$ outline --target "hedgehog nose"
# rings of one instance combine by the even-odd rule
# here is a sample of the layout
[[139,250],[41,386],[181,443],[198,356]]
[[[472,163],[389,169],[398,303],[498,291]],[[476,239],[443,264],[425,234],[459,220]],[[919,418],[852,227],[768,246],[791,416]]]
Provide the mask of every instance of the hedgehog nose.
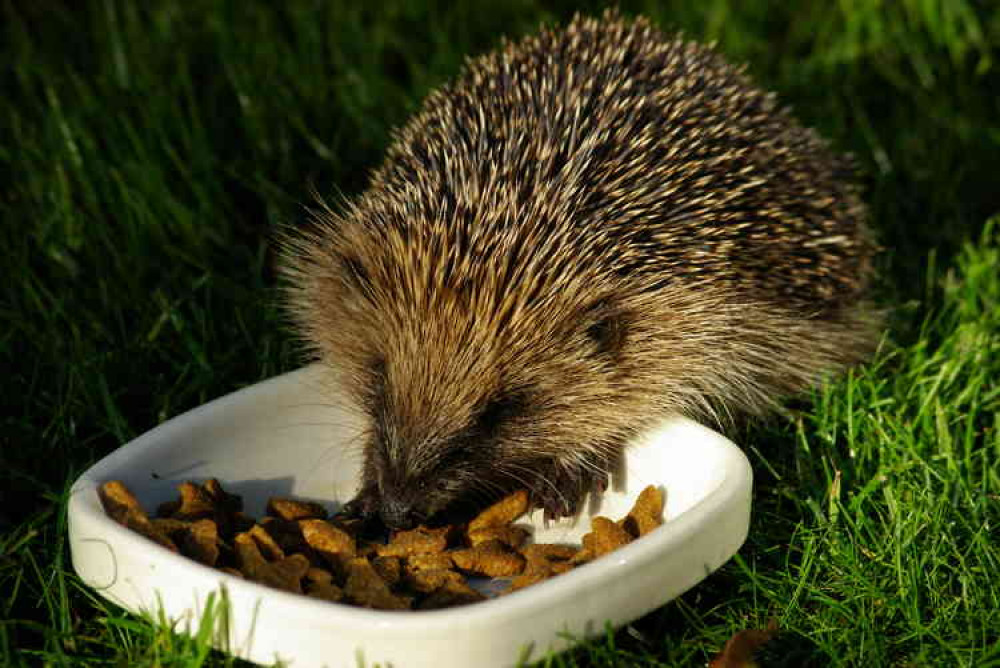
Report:
[[384,499],[379,510],[379,514],[383,522],[388,528],[396,530],[404,530],[413,528],[415,524],[415,520],[413,511],[410,505],[396,499],[388,498]]

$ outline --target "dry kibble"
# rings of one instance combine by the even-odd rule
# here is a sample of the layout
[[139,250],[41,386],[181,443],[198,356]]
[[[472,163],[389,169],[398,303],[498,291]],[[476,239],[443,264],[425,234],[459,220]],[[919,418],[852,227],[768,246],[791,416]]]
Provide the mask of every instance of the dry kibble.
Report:
[[181,505],[180,499],[173,499],[161,503],[157,506],[156,513],[157,518],[172,518]]
[[274,562],[267,562],[262,555],[254,538],[248,533],[241,533],[236,536],[234,540],[237,561],[244,576],[256,582],[295,593],[302,593],[301,580],[311,566],[305,555],[297,554],[289,556]]
[[524,548],[521,552],[525,558],[526,563],[523,575],[539,575],[546,577],[562,573],[572,569],[574,564],[569,561],[578,554],[579,549],[561,545],[547,544],[533,544]]
[[350,600],[359,605],[377,609],[400,610],[409,608],[409,601],[395,595],[390,590],[386,582],[382,579],[368,560],[360,558],[352,558],[347,564],[347,579],[344,589],[344,593]]
[[344,593],[342,589],[331,582],[317,583],[307,586],[306,591],[307,595],[311,597],[333,602],[341,602],[344,597]]
[[643,536],[662,524],[662,518],[664,503],[663,491],[659,488],[651,485],[641,491],[634,505],[625,518],[621,520],[620,525],[634,538]]
[[275,561],[284,558],[286,555],[284,551],[267,530],[259,524],[255,524],[248,532],[250,536],[254,538],[263,557],[269,561]]
[[468,529],[470,533],[479,530],[494,527],[507,525],[528,511],[528,493],[524,490],[519,490],[496,503],[485,510],[469,522]]
[[204,519],[192,522],[181,544],[181,553],[207,566],[214,566],[219,559],[219,543],[217,525],[212,519]]
[[531,573],[527,573],[514,577],[511,581],[511,587],[509,591],[513,592],[543,581],[549,578],[549,573],[533,572]]
[[190,482],[184,482],[177,487],[180,494],[180,506],[173,514],[174,518],[186,520],[194,520],[212,517],[216,513],[211,497],[200,487]]
[[483,594],[473,589],[469,585],[460,579],[447,582],[427,597],[419,604],[418,608],[426,610],[437,609],[478,602],[487,599]]
[[257,543],[249,533],[242,533],[235,536],[234,541],[234,548],[237,565],[241,572],[249,577],[253,578],[257,571],[265,567],[267,563],[260,551]]
[[280,497],[271,497],[267,503],[266,514],[289,521],[294,521],[306,519],[326,519],[328,515],[324,506],[318,503]]
[[380,545],[376,547],[376,553],[380,556],[386,556],[407,557],[412,555],[442,552],[447,546],[447,539],[448,531],[440,529],[430,529],[422,526],[408,531],[400,531],[393,534],[390,541],[387,545]]
[[289,591],[301,593],[301,581],[307,571],[311,567],[309,561],[304,555],[294,554],[277,561],[268,564],[270,574],[278,584],[274,585]]
[[227,492],[216,478],[210,478],[202,484],[202,488],[211,500],[216,510],[230,514],[239,512],[243,510],[243,506],[242,497]]
[[385,582],[391,586],[396,584],[401,579],[402,567],[400,559],[396,557],[391,557],[379,556],[372,560],[371,563],[376,571]]
[[145,512],[136,498],[123,482],[116,480],[103,483],[98,489],[99,497],[106,514],[118,523],[124,524],[128,515],[133,514],[145,516]]
[[494,526],[468,531],[468,537],[469,543],[474,547],[492,540],[497,540],[512,548],[517,549],[523,545],[528,536],[528,531],[521,527],[506,525],[508,526]]
[[161,518],[157,517],[150,520],[154,528],[166,535],[176,542],[182,540],[192,524],[191,522],[172,518]]
[[323,520],[316,519],[299,520],[299,525],[306,543],[330,564],[334,568],[339,569],[346,558],[354,557],[356,553],[356,543],[355,538],[344,531]]
[[449,553],[445,552],[440,553],[411,555],[406,559],[406,563],[409,570],[447,570],[452,568],[454,564],[452,558]]
[[131,492],[121,481],[114,480],[102,484],[98,489],[98,494],[106,514],[120,524],[150,539],[175,553],[179,551],[177,545],[164,533],[155,527],[137,500]]
[[313,566],[306,571],[304,578],[308,583],[317,584],[329,583],[333,581],[333,574],[328,570],[318,567]]
[[573,569],[575,565],[567,561],[554,561],[549,563],[551,576],[557,575],[565,573]]
[[307,545],[298,523],[271,516],[264,516],[257,524],[263,528],[269,534],[285,553],[301,552]]
[[598,516],[591,519],[592,532],[589,541],[586,535],[583,542],[585,549],[590,549],[596,558],[604,555],[630,542],[632,538],[622,527],[605,517]]
[[463,574],[510,578],[512,592],[560,574],[618,548],[662,524],[663,492],[651,486],[642,491],[627,516],[616,522],[604,517],[592,517],[592,530],[582,537],[582,548],[551,544],[524,545],[530,533],[510,524],[528,509],[527,492],[517,492],[489,507],[465,526],[455,525],[395,532],[387,544],[357,538],[363,527],[357,519],[335,516],[326,521],[326,510],[319,504],[278,497],[269,499],[266,515],[258,523],[241,512],[242,498],[228,493],[214,477],[199,485],[187,481],[178,487],[180,499],[159,505],[160,518],[150,519],[130,491],[119,480],[106,483],[97,490],[106,513],[119,523],[163,545],[201,563],[254,582],[319,599],[381,609],[434,609],[482,601],[486,597],[471,587]]
[[406,585],[410,588],[418,592],[425,593],[431,593],[451,582],[455,582],[464,583],[465,581],[462,575],[455,571],[444,569],[427,569],[429,570],[408,571],[406,578]]
[[377,556],[377,551],[375,550],[383,544],[379,543],[366,541],[357,545],[355,556],[367,558],[373,558]]
[[525,565],[525,558],[519,554],[509,551],[500,541],[490,541],[473,548],[452,551],[451,556],[456,566],[462,570],[477,575],[482,575],[492,577],[504,577],[521,574]]
[[571,559],[578,553],[580,548],[556,544],[532,544],[524,548],[522,552],[528,559],[535,558],[544,559],[550,561]]
[[217,522],[219,535],[222,540],[230,543],[236,534],[248,531],[255,525],[255,521],[246,515],[241,511],[236,511],[231,513],[217,512],[214,518]]

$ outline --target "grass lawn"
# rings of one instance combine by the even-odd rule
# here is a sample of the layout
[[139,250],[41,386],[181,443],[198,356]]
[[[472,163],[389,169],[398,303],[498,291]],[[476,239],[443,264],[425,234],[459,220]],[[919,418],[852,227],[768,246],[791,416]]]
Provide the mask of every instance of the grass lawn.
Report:
[[[521,35],[543,20],[567,20],[573,3],[528,0],[453,7],[448,3],[256,2],[189,0],[2,2],[0,9],[0,363],[0,665],[224,665],[239,663],[107,604],[70,572],[64,517],[66,488],[78,473],[122,443],[193,406],[303,363],[277,304],[272,239],[277,227],[302,221],[312,185],[324,193],[357,193],[388,142],[390,129],[405,120],[428,90],[455,73],[464,55],[488,50],[502,34]],[[736,559],[679,599],[630,626],[547,662],[554,666],[702,666],[733,632],[776,618],[784,632],[761,655],[765,666],[1000,666],[1000,217],[1000,145],[1000,14],[991,0],[856,0],[774,3],[763,0],[672,1],[622,4],[699,39],[712,40],[842,148],[857,154],[883,253],[878,298],[893,314],[876,360],[793,404],[791,415],[732,434],[750,455],[756,476],[751,536]]]

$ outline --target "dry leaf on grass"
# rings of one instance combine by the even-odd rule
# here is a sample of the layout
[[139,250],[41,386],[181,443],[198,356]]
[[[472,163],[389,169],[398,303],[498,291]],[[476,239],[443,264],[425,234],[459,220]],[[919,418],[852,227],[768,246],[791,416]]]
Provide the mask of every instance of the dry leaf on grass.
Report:
[[769,622],[766,629],[750,629],[737,632],[727,641],[722,651],[713,658],[708,665],[708,668],[756,668],[757,665],[753,658],[754,652],[771,640],[778,633],[778,626],[776,620],[772,618]]

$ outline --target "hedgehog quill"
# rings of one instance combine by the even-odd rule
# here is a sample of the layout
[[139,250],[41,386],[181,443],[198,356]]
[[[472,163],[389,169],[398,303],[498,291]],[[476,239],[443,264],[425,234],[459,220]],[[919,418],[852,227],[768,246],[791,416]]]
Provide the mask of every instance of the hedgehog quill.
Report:
[[363,410],[369,422],[361,487],[349,509],[393,528],[410,528],[462,499],[495,497],[524,486],[549,517],[574,515],[587,492],[606,488],[610,468],[631,436],[670,413],[710,420],[735,414],[766,415],[784,397],[804,390],[871,354],[880,322],[866,296],[875,249],[849,159],[835,154],[823,139],[711,48],[666,35],[641,18],[630,20],[611,10],[599,18],[576,17],[565,29],[548,29],[469,61],[458,77],[429,95],[418,114],[399,130],[366,190],[338,211],[321,206],[311,226],[286,240],[283,261],[289,307],[304,340]]

